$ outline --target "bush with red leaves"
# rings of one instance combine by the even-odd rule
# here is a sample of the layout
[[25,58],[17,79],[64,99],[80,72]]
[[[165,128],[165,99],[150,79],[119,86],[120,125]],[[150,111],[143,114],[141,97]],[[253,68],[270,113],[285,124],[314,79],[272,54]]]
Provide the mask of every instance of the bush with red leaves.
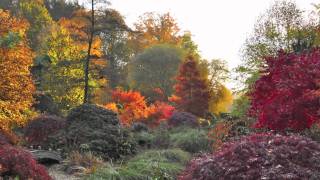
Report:
[[25,128],[25,132],[24,135],[29,145],[40,146],[44,146],[50,135],[54,135],[56,133],[61,129],[65,127],[65,120],[57,116],[46,115],[42,115],[29,122]]
[[198,118],[194,115],[190,113],[186,112],[183,112],[175,111],[172,115],[168,120],[168,125],[171,126],[175,127],[178,126],[188,126],[195,127],[199,125],[198,120]]
[[0,148],[0,173],[1,177],[6,176],[14,177],[18,176],[20,180],[21,179],[44,180],[50,180],[52,179],[48,174],[45,167],[37,163],[29,152],[27,152],[19,148],[14,147],[10,145],[1,145]]
[[183,180],[191,180],[195,179],[199,180],[226,179],[320,179],[320,144],[301,136],[284,136],[269,134],[255,134],[244,137],[239,141],[230,142],[223,145],[220,150],[213,154],[206,154],[192,160],[185,171],[181,175],[178,179]]
[[286,130],[286,129],[299,131],[310,127],[320,119],[320,112],[319,114],[320,103],[319,99],[320,95],[320,49],[313,49],[313,50],[299,54],[293,53],[286,53],[282,51],[275,57],[270,57],[266,58],[267,65],[260,78],[254,85],[253,91],[250,93],[251,99],[251,104],[250,115],[257,118],[258,120],[256,127],[268,128],[274,130]]

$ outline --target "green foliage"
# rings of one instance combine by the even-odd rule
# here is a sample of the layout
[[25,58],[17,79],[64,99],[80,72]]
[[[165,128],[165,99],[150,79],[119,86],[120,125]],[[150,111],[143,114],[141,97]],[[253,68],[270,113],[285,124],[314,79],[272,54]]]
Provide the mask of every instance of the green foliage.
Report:
[[129,29],[125,23],[123,16],[117,11],[113,9],[107,9],[104,16],[101,17],[101,21],[109,23],[107,27],[108,31],[102,32],[100,36],[102,40],[102,48],[107,60],[107,66],[105,69],[105,74],[108,80],[108,86],[111,88],[115,88],[119,86],[127,86],[126,77],[127,79],[127,65],[133,54],[132,50],[128,44],[128,33]]
[[181,149],[191,153],[205,152],[209,152],[211,149],[210,141],[207,136],[208,132],[206,130],[198,128],[178,128],[173,130],[170,134],[170,138],[171,146],[174,147],[181,148]]
[[38,44],[39,44],[38,37],[39,33],[44,29],[50,25],[53,21],[48,11],[45,6],[41,2],[37,1],[24,0],[20,0],[19,2],[18,9],[19,9],[18,14],[24,18],[27,19],[30,24],[30,28],[27,33],[29,39],[31,43],[31,47],[32,49],[36,49]]
[[317,28],[312,24],[314,23],[311,19],[305,20],[303,18],[303,12],[298,8],[294,2],[288,1],[276,1],[273,5],[262,14],[257,21],[254,28],[254,33],[245,42],[243,50],[243,64],[236,69],[239,74],[238,78],[244,85],[242,90],[246,91],[251,88],[252,84],[260,77],[260,70],[265,64],[264,57],[274,55],[281,49],[290,52],[300,52],[315,46],[319,45],[319,34]]
[[234,100],[234,102],[232,106],[231,112],[232,116],[239,117],[243,117],[247,115],[247,111],[249,107],[250,103],[249,98],[245,95],[241,95],[241,96]]
[[183,57],[183,54],[181,50],[173,46],[167,45],[157,45],[147,49],[142,53],[135,57],[129,64],[128,81],[130,88],[138,90],[143,94],[150,97],[150,96],[154,95],[154,89],[159,88],[162,90],[167,97],[171,95],[173,91],[173,86],[175,82],[174,78],[177,74],[179,65]]
[[0,38],[0,47],[14,48],[21,40],[22,38],[20,34],[16,32],[9,32],[8,34]]
[[75,11],[84,7],[80,6],[78,1],[57,0],[44,0],[44,3],[46,7],[52,18],[56,21],[63,17],[68,18],[70,18]]
[[131,159],[124,165],[118,168],[115,168],[110,166],[103,169],[92,175],[88,178],[89,180],[98,179],[103,179],[126,180],[136,180],[147,179],[162,180],[166,179],[170,180],[174,180],[179,172],[183,169],[187,161],[191,158],[190,154],[179,149],[169,149],[167,150],[153,150],[147,151]]
[[[40,67],[39,71],[37,75],[40,86],[39,88],[43,90],[47,94],[52,97],[54,101],[64,113],[73,108],[80,105],[82,103],[83,95],[83,65],[82,60],[85,55],[82,51],[71,38],[68,30],[62,27],[57,24],[54,24],[47,29],[47,30],[43,32],[43,38],[39,52],[43,57],[38,57],[38,61],[37,67]],[[50,63],[44,64],[45,61],[49,61]],[[49,60],[44,59],[49,57]]]
[[60,147],[65,147],[68,152],[75,150],[75,151],[86,152],[90,151],[91,152],[98,156],[100,156],[105,159],[117,159],[125,155],[131,154],[135,152],[135,142],[132,140],[131,135],[127,130],[120,127],[119,121],[116,114],[110,111],[98,106],[89,104],[85,104],[73,109],[69,114],[67,118],[67,123],[66,127],[63,131],[64,134],[62,140],[63,144],[60,145]]

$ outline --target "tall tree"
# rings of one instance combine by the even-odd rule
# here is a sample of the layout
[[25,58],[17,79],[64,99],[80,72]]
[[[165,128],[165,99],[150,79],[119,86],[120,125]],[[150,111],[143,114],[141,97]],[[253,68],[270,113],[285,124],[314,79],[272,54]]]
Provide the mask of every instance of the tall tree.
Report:
[[204,117],[208,111],[209,105],[210,93],[209,84],[207,79],[201,77],[196,60],[192,56],[188,56],[184,62],[180,66],[179,73],[177,77],[177,82],[175,86],[175,92],[173,100],[177,105],[177,109],[188,112],[192,113],[197,116]]
[[42,0],[20,0],[18,6],[18,10],[17,14],[21,17],[27,19],[30,24],[30,27],[27,33],[28,37],[29,40],[31,44],[30,45],[33,50],[37,49],[40,42],[38,41],[38,37],[42,30],[49,26],[50,26],[53,21],[49,13],[44,5]]
[[180,40],[179,34],[180,30],[177,23],[173,17],[168,13],[162,15],[153,13],[146,13],[140,17],[139,21],[134,25],[135,29],[138,33],[131,34],[130,42],[132,47],[137,54],[147,48],[157,44],[171,44],[175,45],[179,44]]
[[81,6],[78,1],[57,0],[44,0],[44,3],[53,20],[57,21],[61,18],[63,17],[66,18],[71,18],[73,13],[78,10],[81,9],[85,8]]
[[32,64],[33,53],[27,44],[26,33],[28,28],[28,24],[26,21],[13,17],[6,11],[0,9],[0,19],[1,23],[0,30],[0,67],[1,71],[0,76],[0,128],[8,130],[16,126],[20,126],[26,123],[28,115],[31,111],[31,106],[33,102],[33,97],[32,95],[35,89],[33,83],[30,72],[30,67]]
[[108,86],[113,89],[119,86],[127,86],[126,82],[127,72],[127,65],[129,61],[133,56],[133,52],[128,43],[128,31],[130,31],[126,24],[122,15],[117,11],[113,9],[107,9],[105,12],[105,16],[101,17],[105,21],[109,22],[108,32],[101,32],[100,36],[102,40],[102,47],[105,58],[107,61],[107,65],[104,72],[108,80]]
[[278,51],[278,50],[283,49],[287,51],[293,51],[292,45],[296,42],[298,33],[294,33],[300,28],[303,23],[302,12],[296,5],[295,3],[286,1],[277,1],[268,9],[260,16],[255,25],[253,35],[246,40],[243,51],[243,64],[236,69],[240,73],[239,78],[245,85],[244,90],[249,89],[252,84],[258,79],[260,75],[259,71],[265,64],[264,57],[271,55],[275,55]]
[[41,90],[51,97],[52,97],[54,101],[62,112],[66,112],[70,109],[81,104],[83,97],[83,69],[82,60],[85,56],[84,49],[77,45],[77,43],[72,39],[69,31],[65,28],[59,24],[54,24],[44,32],[41,32],[45,34],[41,44],[41,48],[38,52],[38,57],[36,62],[43,63],[48,57],[49,61],[47,64],[43,64],[43,71],[41,75],[41,83],[38,89]]
[[300,54],[292,53],[287,53],[281,50],[278,55],[274,57],[270,57],[266,58],[267,65],[265,68],[261,77],[254,85],[254,90],[250,93],[251,103],[250,114],[258,120],[256,125],[259,127],[269,128],[275,130],[302,130],[306,128],[309,128],[314,124],[319,122],[320,92],[320,49],[318,48],[309,52],[307,51]]
[[155,94],[155,89],[160,88],[163,92],[166,97],[172,96],[173,90],[173,86],[175,83],[175,78],[178,72],[179,65],[182,61],[183,57],[183,53],[181,49],[168,45],[157,45],[147,49],[142,53],[137,56],[129,63],[128,78],[128,84],[131,89],[139,90],[144,95],[151,98],[153,101],[158,94]]

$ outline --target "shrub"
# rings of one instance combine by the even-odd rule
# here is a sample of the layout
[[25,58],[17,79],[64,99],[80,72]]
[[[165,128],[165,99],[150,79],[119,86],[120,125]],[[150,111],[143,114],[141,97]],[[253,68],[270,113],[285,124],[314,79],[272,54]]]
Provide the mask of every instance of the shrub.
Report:
[[158,128],[153,131],[154,137],[152,140],[152,146],[158,148],[169,148],[171,144],[170,139],[170,133],[168,128],[166,124],[161,124]]
[[10,145],[1,145],[0,148],[0,174],[5,175],[7,175],[13,177],[17,177],[20,179],[46,180],[50,180],[52,179],[48,174],[44,166],[37,164],[36,160],[34,160],[31,154],[19,148],[14,147]]
[[41,115],[29,122],[25,128],[24,132],[24,136],[28,144],[34,146],[40,146],[45,147],[43,146],[48,146],[48,138],[50,135],[54,135],[56,133],[61,129],[65,127],[65,121],[64,119],[57,116],[45,115]]
[[89,173],[94,173],[97,169],[102,167],[103,165],[104,164],[102,159],[94,155],[93,153],[89,152],[81,153],[77,151],[74,151],[70,153],[67,159],[68,165],[71,166],[80,166],[86,168],[86,171],[84,172],[91,174]]
[[114,102],[115,103],[110,103],[104,106],[106,107],[106,108],[118,113],[121,124],[128,126],[137,121],[148,118],[149,113],[149,109],[146,102],[145,97],[140,94],[139,92],[133,91],[123,91],[119,89],[118,89],[112,92],[112,98]]
[[227,141],[230,135],[230,133],[232,126],[231,122],[225,121],[219,121],[214,125],[213,129],[210,130],[208,134],[208,137],[212,143],[212,149],[215,150],[216,150],[221,147],[223,143]]
[[128,130],[121,128],[117,114],[111,111],[101,107],[94,105],[89,104],[85,104],[73,109],[70,113],[67,118],[67,122],[65,130],[65,134],[66,140],[65,144],[68,148],[68,150],[89,151],[102,158],[106,159],[110,158],[115,159],[119,158],[123,155],[127,155],[131,154],[135,152],[135,145]]
[[261,78],[255,82],[253,91],[249,94],[252,100],[251,103],[250,114],[258,119],[256,126],[258,127],[269,128],[273,130],[278,130],[282,131],[288,129],[299,131],[310,127],[315,123],[317,123],[320,117],[319,111],[320,103],[319,98],[320,60],[320,49],[315,49],[307,52],[297,54],[295,53],[286,53],[282,51],[275,57],[270,57],[266,58],[267,67],[263,70]]
[[186,128],[179,128],[175,130],[175,132],[170,132],[170,138],[171,146],[176,147],[191,153],[206,152],[210,151],[211,147],[210,144],[211,144],[209,139],[207,135],[207,131],[202,129]]
[[138,132],[134,133],[134,138],[138,145],[143,148],[150,148],[155,138],[154,135],[148,132],[144,131],[140,132]]
[[123,91],[119,89],[112,92],[112,98],[114,102],[106,104],[104,107],[114,112],[118,113],[122,125],[129,126],[137,122],[142,122],[153,128],[159,126],[160,123],[168,119],[172,114],[175,109],[174,107],[164,102],[158,101],[148,106],[147,102],[145,97],[140,94],[140,92],[132,91]]
[[103,179],[126,180],[154,179],[163,179],[174,180],[176,176],[184,167],[187,162],[190,158],[190,154],[179,149],[169,149],[165,150],[150,150],[143,153],[129,160],[126,164],[121,167],[117,169],[111,168],[102,169],[90,177],[89,179]]
[[59,108],[55,102],[54,102],[53,98],[49,95],[41,93],[36,93],[34,96],[36,103],[33,104],[33,106],[34,108],[42,113],[45,113],[59,115],[61,114],[61,112]]
[[172,115],[168,120],[168,125],[171,126],[175,126],[173,127],[180,126],[189,126],[194,127],[198,126],[198,120],[196,116],[190,113],[186,112],[181,112],[177,111],[172,114]]
[[157,127],[163,122],[167,121],[168,118],[170,118],[175,110],[176,109],[172,106],[164,102],[157,101],[149,106],[149,113],[148,118],[144,121],[149,127],[153,128]]
[[235,141],[224,144],[221,149],[213,154],[206,154],[193,159],[189,164],[186,169],[179,177],[180,180],[188,180],[197,179],[201,180],[218,179],[222,177],[226,179],[320,179],[320,144],[317,143],[307,138],[293,135],[289,136],[284,136],[264,133],[266,134],[255,134],[244,137],[239,141]]
[[131,127],[133,132],[140,132],[147,131],[145,132],[149,131],[148,126],[147,128],[146,124],[137,122],[138,123],[133,123]]
[[11,132],[8,132],[0,129],[0,146],[3,145],[13,145],[17,144],[19,140],[17,136]]

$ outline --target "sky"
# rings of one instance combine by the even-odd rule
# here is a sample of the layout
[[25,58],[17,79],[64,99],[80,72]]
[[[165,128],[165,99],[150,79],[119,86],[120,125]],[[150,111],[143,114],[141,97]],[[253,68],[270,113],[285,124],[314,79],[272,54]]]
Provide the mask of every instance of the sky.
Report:
[[[139,16],[146,12],[154,12],[163,13],[170,12],[177,22],[182,31],[190,31],[193,35],[193,40],[198,44],[202,57],[208,59],[222,59],[227,61],[230,69],[234,68],[241,63],[240,51],[247,37],[252,33],[254,25],[260,15],[273,4],[274,0],[196,0],[198,1],[190,0],[110,0],[111,4],[111,7],[119,11],[125,18],[127,23],[130,25],[137,21]],[[314,9],[311,3],[320,3],[320,0],[297,0],[295,1],[299,8],[306,11],[310,11]]]

